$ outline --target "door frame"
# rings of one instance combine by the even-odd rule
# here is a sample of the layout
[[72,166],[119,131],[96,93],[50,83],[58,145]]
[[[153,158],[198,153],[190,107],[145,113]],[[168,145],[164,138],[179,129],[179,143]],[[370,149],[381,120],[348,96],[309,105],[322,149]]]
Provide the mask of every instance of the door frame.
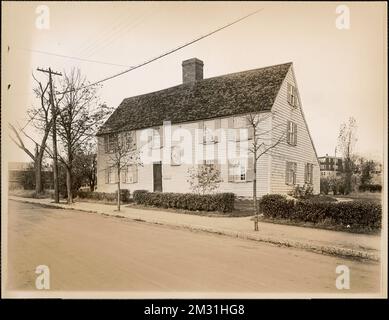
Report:
[[[160,161],[155,161],[157,162],[153,162],[153,192],[163,192],[163,188],[162,171],[162,162]],[[162,190],[156,190],[156,182],[155,175],[156,177],[156,172],[155,170],[156,166],[160,166],[160,171],[159,169],[160,175],[160,189]]]

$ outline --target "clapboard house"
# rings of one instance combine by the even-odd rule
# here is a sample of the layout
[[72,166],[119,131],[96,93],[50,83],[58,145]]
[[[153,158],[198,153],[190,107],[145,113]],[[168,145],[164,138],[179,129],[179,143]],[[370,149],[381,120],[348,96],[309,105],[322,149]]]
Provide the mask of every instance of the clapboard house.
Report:
[[[121,172],[121,188],[132,191],[141,189],[150,191],[173,192],[191,192],[187,170],[199,164],[183,163],[180,159],[181,154],[178,143],[173,142],[167,143],[166,138],[162,132],[164,122],[170,121],[172,131],[183,129],[195,136],[200,132],[200,139],[194,139],[192,145],[193,150],[199,147],[205,149],[221,145],[221,139],[217,135],[218,129],[232,129],[249,128],[247,114],[270,115],[261,122],[262,132],[267,132],[266,136],[260,138],[274,143],[280,139],[280,143],[260,158],[257,164],[257,196],[272,193],[287,194],[295,185],[312,184],[315,193],[319,193],[320,179],[320,169],[315,149],[304,115],[292,63],[288,63],[204,79],[203,74],[203,61],[194,58],[182,62],[183,83],[170,88],[124,99],[118,107],[98,132],[98,166],[97,191],[114,192],[117,187],[117,172],[110,167],[107,162],[112,151],[111,144],[118,136],[130,133],[135,140],[138,148],[143,146],[142,134],[146,131],[151,132],[149,147],[171,157],[167,163],[159,159],[142,165],[130,165]],[[228,159],[226,163],[218,163],[218,157],[201,160],[206,164],[217,165],[220,170],[222,181],[217,192],[234,192],[237,196],[248,197],[252,196],[253,167],[254,162],[250,153],[246,159]],[[249,129],[247,134],[240,138],[233,138],[238,146],[246,138],[249,145],[254,137]]]

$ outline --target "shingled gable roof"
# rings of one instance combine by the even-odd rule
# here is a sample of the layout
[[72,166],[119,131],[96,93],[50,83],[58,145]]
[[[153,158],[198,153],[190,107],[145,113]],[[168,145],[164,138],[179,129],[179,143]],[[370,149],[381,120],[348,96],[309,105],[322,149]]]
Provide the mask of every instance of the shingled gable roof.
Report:
[[190,83],[183,84],[162,90],[124,99],[119,106],[100,129],[96,135],[140,129],[162,125],[164,120],[173,123],[177,123],[222,117],[261,111],[270,111],[283,81],[292,63],[286,63],[267,67],[209,78]]

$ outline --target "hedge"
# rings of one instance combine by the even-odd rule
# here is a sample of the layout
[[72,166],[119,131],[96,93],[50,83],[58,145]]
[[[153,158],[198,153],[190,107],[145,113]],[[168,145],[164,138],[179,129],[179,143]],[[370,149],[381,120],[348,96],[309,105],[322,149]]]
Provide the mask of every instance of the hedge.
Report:
[[187,193],[168,193],[150,192],[143,190],[137,190],[133,192],[133,198],[135,203],[143,205],[160,207],[165,208],[172,208],[196,211],[210,211],[231,212],[234,208],[235,195],[232,193],[222,193],[202,195]]
[[375,192],[381,192],[382,190],[382,186],[378,184],[364,184],[360,185],[359,188],[358,188],[360,192],[366,192],[364,191]]
[[[77,195],[78,195],[79,198],[84,199],[89,199],[103,201],[107,201],[112,202],[117,201],[117,192],[112,193],[98,192],[82,191],[78,191]],[[121,189],[120,192],[121,192],[121,196],[120,197],[122,202],[129,202],[130,200],[130,191],[127,189]]]
[[349,225],[353,227],[368,227],[374,229],[381,229],[382,208],[380,204],[372,201],[353,201],[337,202],[323,201],[323,202],[304,200],[288,200],[284,197],[280,195],[265,195],[260,199],[259,204],[260,209],[264,216],[268,218],[280,218],[287,219],[298,222],[300,221],[304,222],[319,223],[326,221],[330,221],[335,224],[345,226]]

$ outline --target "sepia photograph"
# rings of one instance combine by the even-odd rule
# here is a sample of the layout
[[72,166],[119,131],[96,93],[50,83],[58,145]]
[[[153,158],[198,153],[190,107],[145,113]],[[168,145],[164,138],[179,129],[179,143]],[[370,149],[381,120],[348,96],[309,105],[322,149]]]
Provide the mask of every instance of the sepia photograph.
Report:
[[[8,299],[50,298],[71,299],[252,299],[387,298],[387,249],[388,235],[387,188],[387,2],[155,1],[2,1],[1,44],[1,297]],[[141,311],[145,315],[167,315],[173,318],[194,315],[243,315],[249,311],[244,304],[191,304],[181,309],[170,300],[170,304],[149,304]]]

